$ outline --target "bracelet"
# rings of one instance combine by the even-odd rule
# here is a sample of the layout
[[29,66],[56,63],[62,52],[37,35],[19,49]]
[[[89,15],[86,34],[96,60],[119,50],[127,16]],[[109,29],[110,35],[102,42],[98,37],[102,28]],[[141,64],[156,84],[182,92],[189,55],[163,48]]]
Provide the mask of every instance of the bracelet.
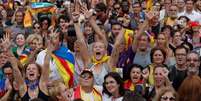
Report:
[[73,21],[74,23],[78,23],[78,19],[77,21]]

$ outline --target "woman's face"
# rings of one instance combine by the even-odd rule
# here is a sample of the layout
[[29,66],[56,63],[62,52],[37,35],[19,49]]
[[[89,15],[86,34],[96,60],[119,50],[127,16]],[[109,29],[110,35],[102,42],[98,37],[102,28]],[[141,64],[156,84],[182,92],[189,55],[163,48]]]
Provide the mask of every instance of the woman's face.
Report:
[[163,74],[164,74],[164,68],[160,67],[157,67],[154,72],[154,75],[155,85],[160,87],[161,86],[165,83],[165,78]]
[[93,33],[92,27],[90,26],[85,26],[84,29],[84,33],[85,35],[89,35],[89,34]]
[[60,83],[59,86],[60,89],[58,90],[60,91],[58,96],[57,94],[57,99],[60,101],[69,101],[70,100],[69,97],[69,93],[70,93],[67,87],[62,83]]
[[112,95],[116,93],[117,92],[119,92],[119,86],[121,85],[117,84],[117,83],[115,79],[112,77],[110,76],[106,78],[105,81],[105,86],[109,93],[113,94]]
[[164,57],[161,51],[162,50],[156,50],[153,55],[153,63],[158,64],[162,64],[164,60]]
[[[173,40],[174,42],[179,43],[181,42],[182,41],[182,37],[180,32],[176,32],[174,35]],[[179,44],[179,45],[180,45],[181,44]],[[178,46],[178,45],[177,44],[177,46]]]
[[40,75],[39,72],[38,68],[36,64],[30,64],[27,66],[26,73],[26,78],[27,76],[28,80],[33,81],[37,80]]
[[102,58],[106,53],[106,51],[104,43],[100,42],[95,42],[93,46],[93,56],[94,56],[96,60],[101,60]]
[[32,40],[32,42],[30,44],[31,49],[35,49],[33,50],[37,49],[38,41],[39,40],[36,39]]
[[80,52],[80,46],[81,44],[78,40],[74,42],[74,51],[76,52]]
[[164,34],[159,34],[157,40],[157,44],[160,48],[160,46],[164,47],[166,44],[166,39]]
[[165,28],[163,32],[167,35],[168,38],[172,37],[171,36],[171,30],[169,28]]
[[130,75],[132,83],[136,84],[141,78],[142,72],[140,69],[141,68],[134,68],[136,67],[132,68],[131,73],[130,71]]
[[25,38],[23,34],[18,34],[16,37],[16,44],[19,46],[23,46],[25,43]]
[[41,28],[39,24],[38,23],[34,25],[34,31],[33,29],[34,33],[39,33]]
[[17,13],[16,11],[15,17],[15,21],[18,23],[22,23],[24,18],[23,15],[24,14],[20,11],[18,11]]
[[43,30],[47,30],[48,28],[48,20],[44,20],[42,23],[42,28]]
[[172,92],[166,92],[166,93],[162,95],[160,101],[175,101],[176,99]]
[[147,49],[148,45],[148,36],[142,35],[143,36],[139,37],[138,42],[138,47],[136,47],[140,49],[138,50],[145,51]]

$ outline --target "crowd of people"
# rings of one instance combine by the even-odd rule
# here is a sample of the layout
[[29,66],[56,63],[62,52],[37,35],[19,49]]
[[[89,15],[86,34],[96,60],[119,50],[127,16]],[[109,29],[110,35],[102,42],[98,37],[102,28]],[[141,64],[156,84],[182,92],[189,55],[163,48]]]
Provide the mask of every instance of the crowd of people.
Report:
[[201,67],[200,63],[201,59],[201,0],[1,0],[0,3],[0,101],[201,101]]

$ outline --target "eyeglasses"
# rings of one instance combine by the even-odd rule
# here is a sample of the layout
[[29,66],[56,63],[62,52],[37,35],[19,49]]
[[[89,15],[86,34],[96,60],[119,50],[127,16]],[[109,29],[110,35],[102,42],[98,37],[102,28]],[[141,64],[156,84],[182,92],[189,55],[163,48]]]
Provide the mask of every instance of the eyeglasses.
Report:
[[171,101],[175,101],[175,99],[177,98],[173,97],[162,96],[161,99],[162,100],[168,101],[167,100]]
[[92,77],[92,75],[88,73],[85,73],[79,76],[82,78],[85,79],[91,79]]
[[187,61],[199,62],[198,61],[200,60],[196,59],[187,59]]

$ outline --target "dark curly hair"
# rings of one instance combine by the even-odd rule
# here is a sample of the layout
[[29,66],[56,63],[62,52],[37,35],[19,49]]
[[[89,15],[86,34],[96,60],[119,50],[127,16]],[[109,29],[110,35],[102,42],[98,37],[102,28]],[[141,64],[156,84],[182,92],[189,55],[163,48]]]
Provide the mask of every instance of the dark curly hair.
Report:
[[125,90],[123,86],[123,79],[122,78],[118,73],[114,72],[111,72],[107,74],[104,78],[103,89],[103,93],[108,94],[106,95],[112,96],[112,95],[106,88],[106,80],[109,76],[110,77],[114,78],[118,85],[120,85],[119,88],[119,93],[122,97],[125,93]]

